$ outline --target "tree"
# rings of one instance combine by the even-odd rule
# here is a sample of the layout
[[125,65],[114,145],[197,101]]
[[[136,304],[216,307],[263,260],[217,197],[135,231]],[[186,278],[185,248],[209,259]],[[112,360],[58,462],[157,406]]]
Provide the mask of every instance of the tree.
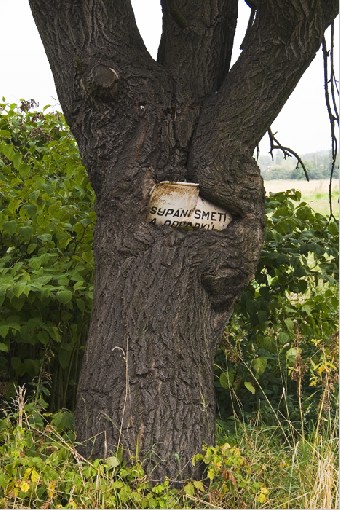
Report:
[[[252,15],[239,59],[230,70],[230,61],[238,12],[238,0],[209,0],[198,3],[194,0],[162,0],[163,28],[157,62],[148,54],[138,30],[129,0],[30,0],[30,5],[48,57],[65,117],[76,139],[96,195],[97,220],[94,245],[95,269],[94,302],[90,330],[79,383],[76,416],[78,438],[86,455],[103,457],[120,453],[142,454],[153,477],[199,475],[199,467],[190,465],[191,456],[204,444],[214,442],[215,419],[213,375],[212,367],[215,349],[236,299],[255,271],[261,248],[264,226],[264,190],[258,167],[252,156],[254,149],[288,98],[319,48],[326,28],[337,15],[336,0],[285,0],[281,2],[258,0],[252,6]],[[225,230],[183,230],[147,223],[149,194],[156,182],[185,180],[198,183],[201,196],[230,213],[233,220]]]

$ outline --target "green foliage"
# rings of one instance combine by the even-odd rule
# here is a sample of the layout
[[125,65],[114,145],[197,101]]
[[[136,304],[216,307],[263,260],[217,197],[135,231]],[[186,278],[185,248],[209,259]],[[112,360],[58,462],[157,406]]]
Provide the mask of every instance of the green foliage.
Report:
[[60,113],[38,112],[30,111],[35,102],[23,102],[20,108],[15,105],[0,104],[0,265],[1,271],[0,294],[0,371],[11,381],[29,380],[43,373],[53,373],[54,388],[53,393],[54,404],[57,408],[71,403],[74,394],[78,362],[85,336],[92,302],[92,235],[95,216],[93,209],[93,193],[80,160],[78,149]]
[[315,212],[304,202],[300,202],[300,192],[287,192],[271,195],[267,202],[267,216],[266,239],[255,278],[241,296],[233,317],[225,332],[224,344],[216,359],[218,404],[221,417],[225,419],[232,414],[232,404],[241,403],[244,412],[252,414],[257,411],[259,405],[266,408],[269,414],[268,420],[276,419],[273,407],[287,419],[295,421],[301,420],[302,405],[304,420],[317,419],[319,401],[327,385],[336,383],[337,332],[337,317],[338,301],[337,290],[338,268],[338,226],[337,222]]
[[[21,106],[1,104],[0,127],[0,263],[1,271],[0,294],[0,370],[2,381],[33,382],[54,409],[73,406],[80,358],[86,336],[92,301],[93,262],[92,255],[92,235],[95,218],[93,207],[94,197],[74,141],[60,113],[32,111],[33,102],[23,102]],[[287,419],[300,421],[303,410],[305,420],[314,420],[327,387],[332,387],[336,370],[337,343],[336,338],[337,326],[338,224],[313,211],[301,198],[298,191],[273,194],[267,201],[267,222],[266,241],[255,278],[243,294],[225,334],[224,343],[216,358],[216,387],[219,416],[224,420],[233,415],[234,405],[250,416],[261,407],[267,412],[269,424],[278,410]],[[52,385],[48,391],[48,377]]]
[[337,430],[336,423],[321,437],[316,433],[309,439],[299,440],[291,446],[273,435],[276,429],[258,424],[254,427],[236,424],[234,432],[227,438],[223,435],[218,446],[206,446],[192,460],[193,464],[200,463],[205,469],[204,480],[184,480],[180,488],[174,488],[169,479],[159,483],[151,480],[144,472],[142,460],[131,459],[127,462],[112,456],[105,459],[87,460],[78,453],[73,431],[72,414],[65,410],[54,414],[46,413],[43,401],[36,397],[30,401],[25,401],[25,390],[20,386],[12,405],[0,410],[0,508],[213,508],[337,508],[337,466],[336,457]]
[[[6,382],[29,382],[35,389],[33,402],[25,403],[23,392],[19,389],[15,408],[0,410],[0,507],[7,508],[129,508],[247,507],[308,508],[324,506],[326,500],[336,507],[332,498],[336,491],[335,436],[329,429],[334,418],[338,352],[337,331],[338,225],[301,202],[299,193],[288,192],[272,195],[267,201],[267,227],[266,240],[256,277],[243,294],[225,334],[224,342],[216,358],[216,385],[221,445],[205,447],[192,461],[204,464],[206,477],[203,481],[187,480],[182,489],[174,489],[168,480],[155,486],[145,475],[141,461],[134,460],[128,465],[118,456],[89,461],[79,456],[74,439],[72,412],[62,408],[73,405],[79,362],[87,330],[92,300],[93,261],[92,256],[92,232],[95,219],[92,191],[79,158],[78,149],[60,113],[33,112],[34,103],[24,101],[21,106],[2,104],[0,119],[0,367],[2,392]],[[245,422],[258,424],[250,433],[250,425],[239,426],[238,415]],[[58,413],[46,413],[46,399]],[[264,423],[259,427],[259,415]]]
[[254,474],[250,463],[245,451],[241,452],[240,448],[236,446],[232,446],[228,443],[221,444],[223,445],[204,447],[203,452],[194,456],[193,463],[202,462],[206,467],[206,477],[208,481],[206,489],[203,488],[203,484],[199,485],[195,482],[191,482],[184,487],[187,493],[191,491],[193,495],[198,492],[209,494],[214,497],[214,505],[226,508],[243,508],[248,507],[255,508],[259,502],[261,505],[267,501],[268,489],[252,475]]
[[19,387],[14,409],[3,410],[3,417],[0,421],[0,508],[166,508],[175,507],[180,498],[178,493],[170,487],[169,481],[152,485],[145,475],[142,465],[136,461],[129,465],[120,462],[112,466],[111,458],[88,461],[76,452],[71,414],[66,411],[52,415],[45,413],[43,407],[39,406],[39,401],[25,403],[25,391]]

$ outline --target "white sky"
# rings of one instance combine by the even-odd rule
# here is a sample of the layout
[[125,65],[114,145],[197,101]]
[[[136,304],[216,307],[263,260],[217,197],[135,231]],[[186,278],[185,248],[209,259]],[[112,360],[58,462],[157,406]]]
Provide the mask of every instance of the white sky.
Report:
[[[29,99],[33,98],[42,105],[58,103],[52,76],[44,50],[30,11],[28,0],[0,0],[0,53],[1,57],[0,86],[0,97],[4,96],[7,102],[17,102],[20,98]],[[282,144],[290,147],[301,154],[330,148],[330,128],[325,104],[323,86],[323,68],[321,50],[316,57],[272,126],[274,132],[278,132],[277,137]],[[161,30],[161,12],[159,0],[132,0],[138,24],[146,45],[152,55],[156,57]],[[240,11],[238,29],[236,35],[234,60],[237,57],[237,52],[243,37],[248,18],[249,10],[245,3],[240,0]],[[335,47],[339,48],[339,35],[338,24],[336,24],[336,36]],[[261,145],[261,151],[266,151],[268,146],[266,142]],[[339,71],[337,67],[335,76],[339,77]],[[338,57],[334,60],[338,64]]]

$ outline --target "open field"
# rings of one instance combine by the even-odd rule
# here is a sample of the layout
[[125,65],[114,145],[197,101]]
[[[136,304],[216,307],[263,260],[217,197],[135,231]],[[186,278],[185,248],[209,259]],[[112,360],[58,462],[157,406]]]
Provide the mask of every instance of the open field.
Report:
[[[308,181],[304,180],[290,180],[278,179],[276,180],[268,180],[264,181],[265,188],[267,194],[271,193],[275,193],[291,189],[299,190],[302,194],[302,199],[306,201],[313,209],[321,213],[328,214],[329,210],[328,196],[329,190],[329,179],[317,179]],[[335,178],[332,183],[332,200],[333,212],[337,217],[339,213],[338,198],[339,200],[339,181]]]

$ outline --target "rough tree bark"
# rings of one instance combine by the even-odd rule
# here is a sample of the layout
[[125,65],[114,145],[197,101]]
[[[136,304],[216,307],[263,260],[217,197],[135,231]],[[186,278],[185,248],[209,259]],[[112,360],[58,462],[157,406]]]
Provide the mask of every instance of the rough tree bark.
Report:
[[[50,63],[61,105],[78,145],[96,195],[97,222],[95,232],[95,287],[92,320],[79,384],[76,423],[79,441],[84,441],[83,452],[87,455],[103,457],[113,454],[120,445],[126,453],[142,452],[150,476],[178,479],[199,474],[189,461],[204,443],[213,443],[215,422],[213,371],[214,352],[235,300],[254,273],[260,253],[264,226],[264,191],[258,168],[252,156],[255,147],[279,112],[318,50],[325,30],[337,13],[337,0],[255,0],[256,15],[243,43],[243,53],[230,71],[229,66],[237,17],[237,0],[163,0],[163,30],[157,62],[150,57],[139,34],[129,0],[30,0],[30,5]],[[149,224],[146,220],[149,194],[154,184],[165,180],[198,182],[202,196],[232,213],[233,222],[223,231],[185,231]]]

